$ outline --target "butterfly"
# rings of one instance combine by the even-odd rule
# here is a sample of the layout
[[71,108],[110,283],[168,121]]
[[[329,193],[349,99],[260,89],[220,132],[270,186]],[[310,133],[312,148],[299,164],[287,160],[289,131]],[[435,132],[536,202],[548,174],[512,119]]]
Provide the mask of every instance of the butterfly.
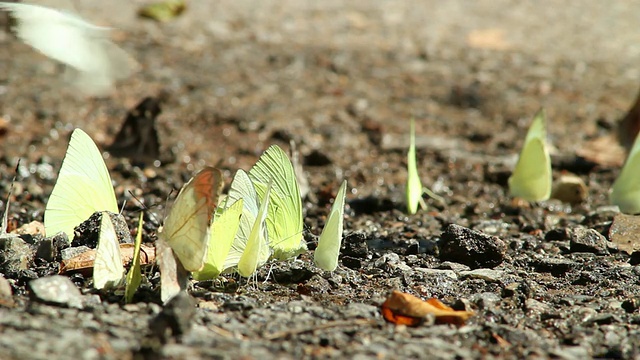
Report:
[[225,270],[224,264],[232,245],[239,227],[242,213],[244,200],[239,198],[235,203],[217,212],[211,225],[208,245],[203,270],[193,273],[194,279],[199,281],[210,280],[215,278]]
[[110,91],[117,80],[124,79],[130,75],[133,69],[132,62],[127,54],[109,40],[110,28],[96,26],[87,22],[75,14],[37,5],[14,3],[0,2],[0,10],[9,11],[18,22],[14,29],[18,38],[46,56],[66,65],[71,69],[72,82],[83,91],[90,95],[103,95]]
[[523,148],[515,168],[508,182],[511,195],[533,202],[547,200],[551,196],[552,183],[551,160],[546,145],[545,113],[541,109],[535,116],[526,136]]
[[161,98],[147,97],[140,102],[135,108],[128,112],[124,122],[112,143],[105,149],[112,155],[118,157],[125,157],[130,159],[135,163],[139,162],[143,163],[155,161],[160,158],[160,145],[155,123],[157,117],[161,112]]
[[143,214],[141,211],[139,218],[137,233],[135,241],[133,256],[131,266],[126,276],[125,297],[125,302],[130,304],[133,300],[133,298],[142,281],[141,267],[140,262],[140,253],[142,240],[143,220]]
[[223,266],[225,270],[230,269],[237,269],[239,274],[246,277],[250,276],[255,270],[267,262],[271,255],[267,228],[265,222],[268,211],[268,196],[271,188],[268,183],[265,192],[265,200],[261,204],[255,187],[246,172],[242,170],[238,170],[235,175],[227,198],[229,202],[234,203],[242,199],[243,203],[242,214],[239,221],[239,226],[232,245],[226,258]]
[[273,181],[272,190],[268,200],[270,204],[266,221],[270,245],[273,250],[273,257],[280,260],[285,260],[296,256],[306,251],[307,247],[302,238],[303,225],[301,196],[294,168],[286,153],[278,145],[271,145],[262,155],[249,172],[249,176],[252,180],[261,202],[266,200],[266,190],[269,182]]
[[347,183],[345,179],[339,189],[319,239],[317,247],[314,254],[314,263],[320,268],[326,271],[334,271],[337,267],[343,232],[344,207],[346,194]]
[[184,267],[188,271],[199,271],[203,268],[209,237],[209,228],[222,188],[224,184],[220,170],[210,167],[206,167],[197,174],[187,183],[183,187],[178,195],[159,235],[171,248]]
[[119,286],[124,280],[124,269],[120,252],[119,243],[114,226],[109,213],[105,211],[101,213],[101,217],[98,243],[96,251],[93,272],[94,287],[97,289],[113,288]]
[[91,138],[82,129],[76,129],[72,134],[66,154],[63,160],[59,175],[45,208],[44,219],[45,231],[48,236],[61,232],[66,233],[70,240],[73,240],[75,227],[87,219],[96,211],[107,211],[118,214],[118,208],[114,190],[109,173],[99,150]]
[[640,141],[640,135],[638,135],[625,162],[621,171],[614,183],[610,195],[610,199],[611,203],[618,206],[621,212],[631,214],[636,214],[640,213]]
[[416,214],[419,204],[424,209],[426,209],[426,205],[422,197],[423,191],[423,186],[418,173],[417,166],[417,160],[415,140],[415,121],[411,118],[410,127],[410,145],[407,157],[407,169],[408,171],[406,187],[406,193],[407,209],[409,214]]

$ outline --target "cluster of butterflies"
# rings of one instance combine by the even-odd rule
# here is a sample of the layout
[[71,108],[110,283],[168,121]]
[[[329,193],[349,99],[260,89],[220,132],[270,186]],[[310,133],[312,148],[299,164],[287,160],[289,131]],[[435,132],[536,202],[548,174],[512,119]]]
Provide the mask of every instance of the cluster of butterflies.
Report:
[[[302,200],[294,168],[286,153],[275,144],[267,149],[247,174],[243,169],[236,172],[228,194],[221,195],[224,183],[221,171],[207,166],[185,184],[179,193],[159,232],[156,247],[159,261],[176,263],[198,280],[214,279],[224,272],[235,272],[247,278],[271,259],[282,260],[292,259],[308,250],[303,238]],[[98,243],[94,268],[94,286],[100,289],[117,286],[126,281],[125,296],[129,302],[141,280],[139,258],[141,239],[142,215],[139,224],[133,263],[125,278],[118,239],[108,212],[118,213],[118,206],[110,176],[101,154],[93,140],[83,130],[77,129],[73,132],[55,185],[46,206],[44,221],[47,237],[63,231],[73,240],[75,227],[85,221],[95,212],[102,212]],[[342,239],[344,206],[347,186],[344,180],[339,190],[319,239],[314,255],[314,262],[321,270],[332,271],[336,269]],[[177,293],[162,281],[162,266],[160,266],[162,299],[166,301]]]
[[[550,155],[546,145],[546,136],[545,113],[541,109],[534,117],[526,136],[524,145],[515,168],[508,182],[511,195],[533,202],[548,200],[552,192],[552,176]],[[614,183],[610,195],[611,204],[618,206],[621,212],[632,214],[640,214],[640,182],[637,176],[640,169],[640,136],[638,136],[617,179]]]

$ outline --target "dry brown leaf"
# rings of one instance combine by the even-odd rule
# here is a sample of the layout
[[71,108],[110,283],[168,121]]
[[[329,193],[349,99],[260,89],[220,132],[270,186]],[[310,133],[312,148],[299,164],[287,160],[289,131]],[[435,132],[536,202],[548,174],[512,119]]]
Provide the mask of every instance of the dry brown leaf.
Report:
[[451,308],[434,298],[424,301],[415,296],[395,290],[391,294],[381,306],[383,317],[388,321],[398,325],[417,326],[422,323],[423,319],[430,314],[434,315],[436,319],[436,323],[443,324],[454,324],[459,326],[464,325],[467,319],[473,315],[473,312],[467,311],[458,311]]
[[[94,264],[96,251],[95,249],[91,249],[80,254],[72,258],[62,261],[60,267],[59,274],[64,274],[74,272],[79,272],[89,276],[92,273]],[[140,251],[140,265],[146,265],[155,262],[156,255],[155,252],[155,248],[144,245],[142,245]],[[126,243],[124,244],[120,244],[120,251],[123,265],[127,265],[132,261],[134,249],[134,244]]]

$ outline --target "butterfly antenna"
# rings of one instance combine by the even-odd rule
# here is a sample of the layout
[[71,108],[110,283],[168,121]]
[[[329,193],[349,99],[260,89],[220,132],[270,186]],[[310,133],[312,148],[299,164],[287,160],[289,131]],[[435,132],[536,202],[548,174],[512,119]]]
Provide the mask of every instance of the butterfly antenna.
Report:
[[[139,211],[146,211],[147,214],[151,217],[152,217],[155,222],[159,224],[159,221],[155,215],[149,210],[154,207],[156,206],[154,205],[150,206],[152,207],[147,207],[140,199],[135,196],[131,190],[128,190],[129,195],[137,202],[140,208],[132,213],[136,213]],[[124,210],[124,205],[123,208]],[[164,218],[164,213],[163,216]]]

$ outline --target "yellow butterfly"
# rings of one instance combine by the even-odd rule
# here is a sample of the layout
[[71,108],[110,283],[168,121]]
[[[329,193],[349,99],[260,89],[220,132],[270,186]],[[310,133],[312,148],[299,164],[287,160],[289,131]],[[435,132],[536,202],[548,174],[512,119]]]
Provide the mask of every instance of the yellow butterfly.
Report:
[[337,194],[326,222],[318,241],[318,245],[314,254],[314,263],[320,268],[327,271],[334,271],[338,264],[338,259],[340,251],[343,232],[344,210],[347,183],[345,179],[342,184]]
[[76,129],[73,133],[55,185],[47,203],[44,215],[45,231],[48,237],[62,231],[66,233],[71,241],[73,240],[75,227],[87,219],[96,211],[108,211],[114,213],[119,213],[113,186],[110,176],[101,154],[94,142],[82,129]]
[[535,116],[526,136],[523,148],[515,168],[508,182],[511,195],[533,202],[546,200],[550,198],[552,187],[552,180],[551,163],[549,154],[546,145],[545,115],[542,109]]
[[640,136],[638,134],[622,169],[618,177],[613,184],[610,199],[611,203],[618,206],[621,212],[629,214],[640,214]]

